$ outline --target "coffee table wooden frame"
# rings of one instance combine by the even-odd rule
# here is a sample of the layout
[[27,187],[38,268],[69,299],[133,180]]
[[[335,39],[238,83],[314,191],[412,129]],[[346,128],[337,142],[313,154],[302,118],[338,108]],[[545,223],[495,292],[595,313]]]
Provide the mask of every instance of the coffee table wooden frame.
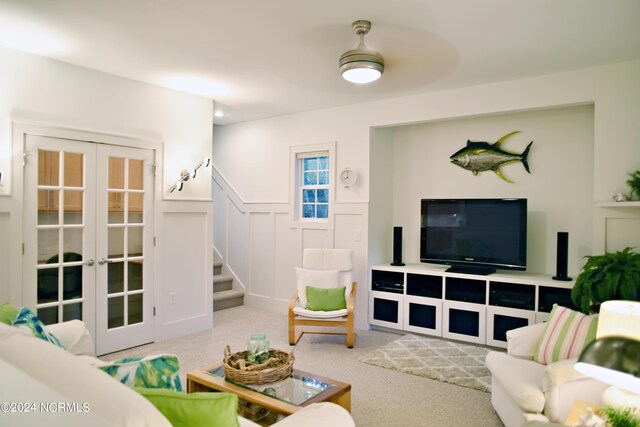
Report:
[[283,415],[287,416],[308,405],[319,402],[331,402],[339,405],[350,412],[351,406],[351,385],[293,368],[294,374],[310,377],[332,385],[332,387],[298,406],[246,388],[227,381],[206,372],[221,367],[224,362],[220,361],[202,369],[187,372],[187,393],[202,392],[227,392],[236,394],[239,398]]

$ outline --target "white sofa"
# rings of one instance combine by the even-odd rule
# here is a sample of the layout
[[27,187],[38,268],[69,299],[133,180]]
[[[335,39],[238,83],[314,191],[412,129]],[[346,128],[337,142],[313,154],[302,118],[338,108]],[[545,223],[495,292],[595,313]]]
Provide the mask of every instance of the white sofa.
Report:
[[[0,389],[0,402],[15,402],[15,412],[0,410],[0,425],[23,426],[98,426],[171,427],[169,421],[145,398],[89,363],[95,357],[93,341],[83,322],[75,320],[47,327],[60,340],[67,351],[33,336],[20,329],[0,323],[0,375],[4,385]],[[349,413],[340,406],[328,402],[308,406],[275,424],[279,427],[306,426],[311,427],[338,426],[350,427],[355,425]],[[258,425],[239,416],[239,424],[243,427]],[[47,403],[52,411],[42,412],[40,402]],[[57,410],[57,403],[67,404],[66,410]]]
[[488,354],[486,358],[486,364],[492,375],[491,388],[491,399],[492,405],[506,427],[519,427],[528,421],[537,421],[564,422],[575,400],[577,399],[600,403],[601,394],[609,385],[582,375],[574,369],[575,359],[568,359],[545,365],[532,361],[537,344],[545,330],[545,324],[541,323],[507,331],[507,353],[495,351]]

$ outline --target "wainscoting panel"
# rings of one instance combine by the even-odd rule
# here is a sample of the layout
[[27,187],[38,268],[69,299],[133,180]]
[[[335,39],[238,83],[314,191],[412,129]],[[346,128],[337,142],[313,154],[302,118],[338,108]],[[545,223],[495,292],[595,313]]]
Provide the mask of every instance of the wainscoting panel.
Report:
[[182,201],[164,203],[160,226],[163,231],[161,238],[168,243],[161,245],[162,249],[154,261],[160,264],[159,269],[162,286],[156,287],[155,301],[157,309],[156,340],[164,340],[208,329],[213,326],[213,252],[211,236],[213,232],[213,214],[211,201]]
[[9,301],[10,273],[10,243],[11,239],[9,237],[11,234],[10,213],[6,212],[0,212],[0,236],[3,236],[0,239],[0,301],[3,302]]
[[332,230],[323,229],[302,229],[302,243],[304,248],[329,248],[333,247]]
[[274,259],[274,234],[273,215],[269,213],[254,213],[250,213],[250,245],[248,252],[250,263],[251,277],[250,281],[251,285],[250,294],[253,296],[260,296],[270,298],[274,297],[274,270],[275,266]]
[[300,250],[302,243],[301,234],[299,230],[291,227],[291,220],[288,212],[275,213],[275,243],[276,241],[274,258],[275,268],[275,299],[281,301],[288,302],[296,290],[296,281],[295,266],[301,266],[302,260],[302,253]]
[[212,180],[212,195],[214,203],[213,208],[214,215],[213,216],[213,227],[214,233],[213,237],[214,245],[219,254],[219,257],[223,259],[227,257],[226,248],[226,236],[227,222],[225,193],[220,185],[216,180]]

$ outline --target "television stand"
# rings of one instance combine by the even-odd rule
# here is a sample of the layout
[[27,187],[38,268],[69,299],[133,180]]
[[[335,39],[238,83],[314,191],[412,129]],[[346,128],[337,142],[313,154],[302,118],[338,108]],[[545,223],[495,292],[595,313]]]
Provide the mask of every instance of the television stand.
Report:
[[458,264],[454,264],[445,271],[447,272],[458,273],[478,275],[486,276],[496,272],[496,268],[489,267],[470,265]]

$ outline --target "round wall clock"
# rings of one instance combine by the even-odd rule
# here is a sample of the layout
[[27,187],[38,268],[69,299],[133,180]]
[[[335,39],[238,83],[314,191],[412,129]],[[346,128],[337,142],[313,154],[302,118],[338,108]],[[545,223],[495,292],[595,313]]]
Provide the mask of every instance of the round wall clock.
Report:
[[345,187],[349,187],[355,183],[357,179],[357,173],[349,168],[347,167],[340,172],[340,180],[343,184]]

